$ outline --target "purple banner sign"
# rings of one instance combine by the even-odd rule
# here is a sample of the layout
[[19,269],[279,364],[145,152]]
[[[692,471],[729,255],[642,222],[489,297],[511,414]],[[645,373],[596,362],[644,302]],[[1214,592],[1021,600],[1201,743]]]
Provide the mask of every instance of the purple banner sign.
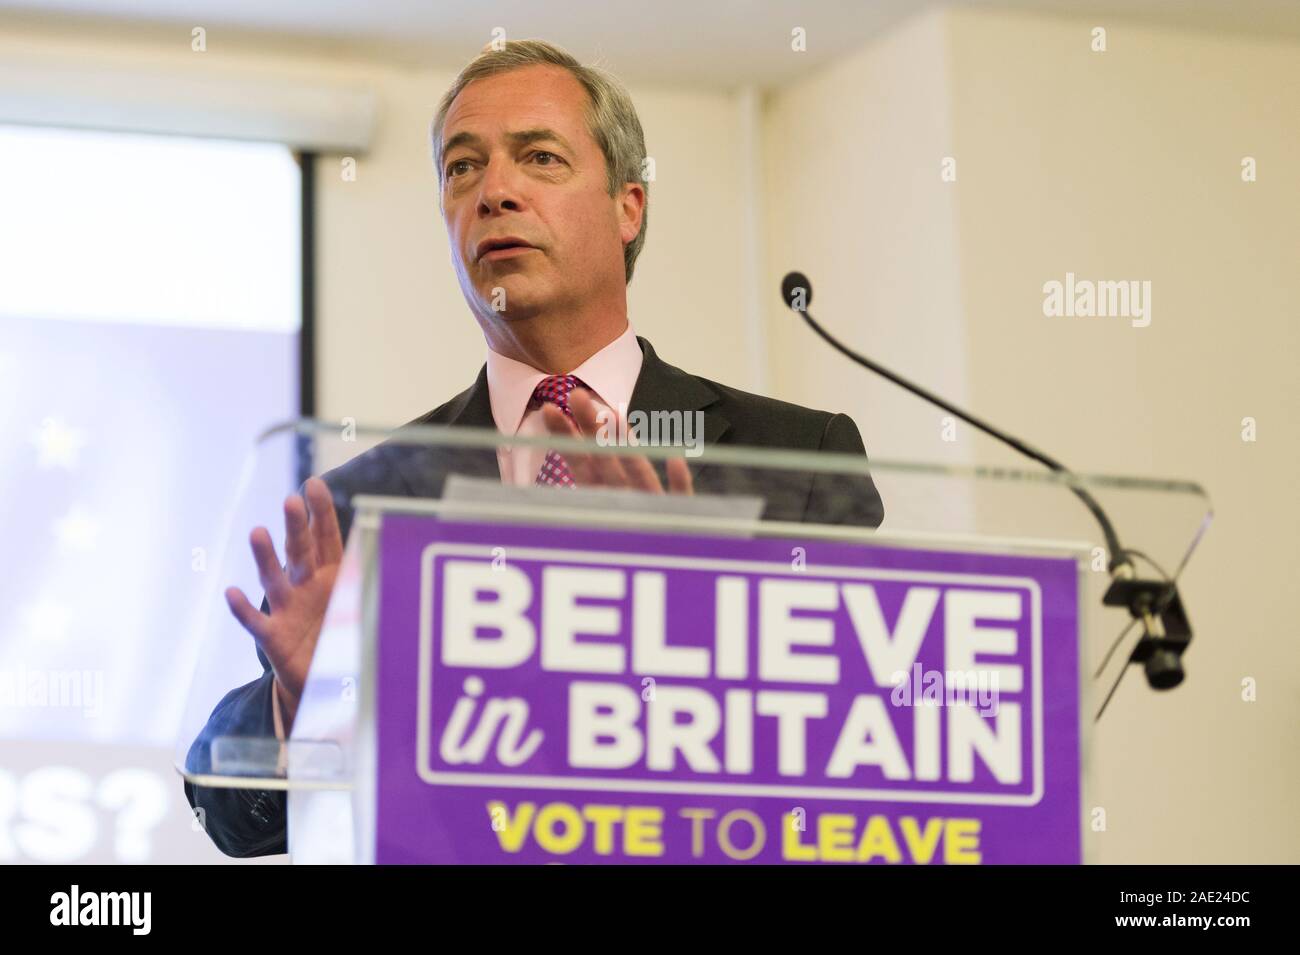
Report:
[[1077,863],[1082,861],[1077,563],[1070,557],[1009,556],[790,539],[741,539],[447,522],[424,516],[386,515],[382,524],[377,660],[378,778],[377,863],[726,863]]

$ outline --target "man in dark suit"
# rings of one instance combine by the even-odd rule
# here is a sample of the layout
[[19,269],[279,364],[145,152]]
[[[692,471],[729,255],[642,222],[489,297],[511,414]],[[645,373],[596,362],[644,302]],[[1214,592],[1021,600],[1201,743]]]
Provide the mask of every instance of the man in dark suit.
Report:
[[[639,456],[614,458],[518,449],[499,453],[394,438],[317,479],[285,502],[286,564],[282,567],[267,530],[255,528],[250,541],[266,597],[259,611],[236,587],[226,592],[231,611],[255,640],[264,676],[225,695],[187,755],[187,776],[213,773],[213,742],[224,737],[285,738],[292,724],[352,519],[353,494],[438,497],[449,474],[498,477],[506,483],[628,487],[655,494],[755,494],[764,501],[763,519],[879,526],[884,509],[870,475],[724,465],[708,461],[709,446],[730,445],[866,455],[859,432],[850,418],[753,395],[692,375],[663,361],[627,321],[626,287],[645,237],[646,184],[641,175],[645,139],[630,100],[618,84],[542,41],[512,42],[476,57],[444,96],[432,129],[442,205],[462,293],[484,332],[489,357],[472,386],[414,423],[490,429],[509,435],[559,435],[599,440],[611,423],[623,429],[639,414],[702,422],[699,458],[676,457],[656,468]],[[229,856],[255,856],[287,851],[286,800],[284,791],[200,786],[187,780],[184,788],[215,844]]]

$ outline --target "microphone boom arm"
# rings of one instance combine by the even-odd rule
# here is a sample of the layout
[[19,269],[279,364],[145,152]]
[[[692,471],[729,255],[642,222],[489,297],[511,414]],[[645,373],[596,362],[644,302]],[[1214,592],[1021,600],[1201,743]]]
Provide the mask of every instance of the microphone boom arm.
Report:
[[[1069,487],[1091,512],[1101,529],[1111,556],[1107,568],[1113,581],[1103,598],[1103,605],[1127,607],[1133,620],[1141,624],[1144,633],[1127,662],[1143,664],[1149,685],[1156,689],[1170,689],[1180,684],[1184,677],[1181,657],[1191,639],[1191,629],[1174,581],[1169,579],[1161,581],[1140,579],[1129,550],[1123,547],[1108,515],[1086,488],[1072,483]],[[1072,471],[1053,458],[846,346],[822,327],[808,312],[807,306],[811,299],[811,285],[803,273],[791,272],[783,280],[782,293],[786,303],[822,339],[846,357],[1058,473],[1076,478]]]

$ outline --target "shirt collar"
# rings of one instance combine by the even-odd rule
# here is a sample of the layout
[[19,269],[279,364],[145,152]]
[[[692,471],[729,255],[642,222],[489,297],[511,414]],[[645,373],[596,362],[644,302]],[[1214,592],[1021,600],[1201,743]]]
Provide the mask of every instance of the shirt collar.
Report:
[[[643,357],[635,332],[629,322],[623,333],[568,373],[580,378],[605,405],[616,412],[626,411],[641,368]],[[526,364],[497,353],[489,347],[487,355],[487,374],[490,400],[494,422],[502,433],[512,435],[518,432],[534,389],[548,374]]]

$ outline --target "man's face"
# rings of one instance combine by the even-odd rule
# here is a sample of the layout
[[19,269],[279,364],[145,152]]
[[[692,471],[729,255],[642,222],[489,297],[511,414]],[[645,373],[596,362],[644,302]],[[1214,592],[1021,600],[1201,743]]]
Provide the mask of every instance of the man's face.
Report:
[[[537,65],[473,81],[458,95],[447,114],[443,134],[442,203],[455,265],[465,297],[480,319],[521,319],[546,311],[576,310],[575,304],[599,298],[624,289],[623,245],[638,234],[644,193],[640,186],[630,183],[612,197],[608,194],[605,157],[586,126],[587,91],[566,69]],[[496,240],[513,242],[497,250],[483,246]]]

